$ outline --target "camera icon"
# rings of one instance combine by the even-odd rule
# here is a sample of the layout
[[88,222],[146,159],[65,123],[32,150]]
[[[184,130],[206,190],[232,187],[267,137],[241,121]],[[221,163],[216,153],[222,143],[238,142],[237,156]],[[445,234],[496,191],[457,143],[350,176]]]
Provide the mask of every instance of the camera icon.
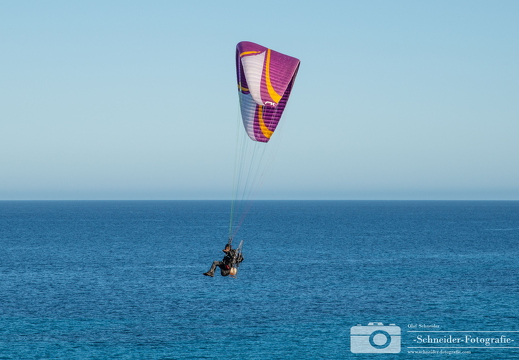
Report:
[[351,339],[350,342],[350,349],[352,353],[399,353],[401,350],[401,328],[394,324],[390,324],[385,326],[379,322],[371,322],[366,326],[358,325],[351,327],[350,332]]

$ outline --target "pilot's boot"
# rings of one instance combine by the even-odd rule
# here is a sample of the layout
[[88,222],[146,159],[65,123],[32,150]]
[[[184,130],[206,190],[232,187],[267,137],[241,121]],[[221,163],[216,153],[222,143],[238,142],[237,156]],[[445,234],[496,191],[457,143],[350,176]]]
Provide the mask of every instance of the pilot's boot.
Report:
[[217,266],[220,266],[218,265],[223,264],[219,261],[214,261],[211,267],[211,268],[208,272],[204,273],[204,275],[214,277],[214,272]]

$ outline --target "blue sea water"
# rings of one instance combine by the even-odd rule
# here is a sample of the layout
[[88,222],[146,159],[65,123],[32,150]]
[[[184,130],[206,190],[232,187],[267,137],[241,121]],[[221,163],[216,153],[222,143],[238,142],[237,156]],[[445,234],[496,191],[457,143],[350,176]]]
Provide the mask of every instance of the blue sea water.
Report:
[[[222,249],[227,240],[230,203],[225,201],[0,201],[0,359],[414,359],[519,359],[519,343],[519,202],[461,201],[257,201],[240,230],[238,239],[245,239],[245,260],[236,279],[217,275],[213,278],[203,276],[213,261],[222,259]],[[402,343],[397,354],[352,354],[350,330],[359,324],[369,333],[368,322],[392,323],[401,328],[401,338],[391,338],[392,344]],[[439,338],[450,335],[479,339],[503,334],[512,341],[504,350],[478,343],[455,344],[454,348],[432,350],[431,346],[446,345],[416,342],[419,334]],[[460,345],[472,348],[457,352]],[[428,333],[423,330],[446,331]]]

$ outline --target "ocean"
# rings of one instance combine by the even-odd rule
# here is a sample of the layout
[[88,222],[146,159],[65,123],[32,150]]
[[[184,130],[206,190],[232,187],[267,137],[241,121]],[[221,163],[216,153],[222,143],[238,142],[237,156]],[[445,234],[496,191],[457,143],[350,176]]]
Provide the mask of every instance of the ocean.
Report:
[[256,201],[234,240],[244,239],[244,257],[237,278],[202,276],[214,260],[221,260],[228,234],[230,201],[0,201],[0,359],[422,359],[519,359],[519,201]]

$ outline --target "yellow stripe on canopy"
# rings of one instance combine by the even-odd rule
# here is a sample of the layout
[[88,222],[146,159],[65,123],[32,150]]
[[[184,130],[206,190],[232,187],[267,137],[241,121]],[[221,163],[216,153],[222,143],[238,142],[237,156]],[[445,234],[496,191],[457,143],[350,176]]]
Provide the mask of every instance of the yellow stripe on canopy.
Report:
[[271,83],[270,74],[270,60],[271,50],[269,49],[268,48],[267,53],[265,71],[266,84],[268,92],[270,96],[274,101],[277,105],[279,102],[282,97],[282,96],[277,93],[273,87]]
[[270,139],[273,133],[273,131],[269,130],[265,124],[263,117],[263,106],[258,106],[258,117],[260,128],[263,134],[266,138]]
[[240,53],[240,55],[238,56],[242,57],[246,55],[254,54],[258,54],[262,52],[260,51],[248,51]]

